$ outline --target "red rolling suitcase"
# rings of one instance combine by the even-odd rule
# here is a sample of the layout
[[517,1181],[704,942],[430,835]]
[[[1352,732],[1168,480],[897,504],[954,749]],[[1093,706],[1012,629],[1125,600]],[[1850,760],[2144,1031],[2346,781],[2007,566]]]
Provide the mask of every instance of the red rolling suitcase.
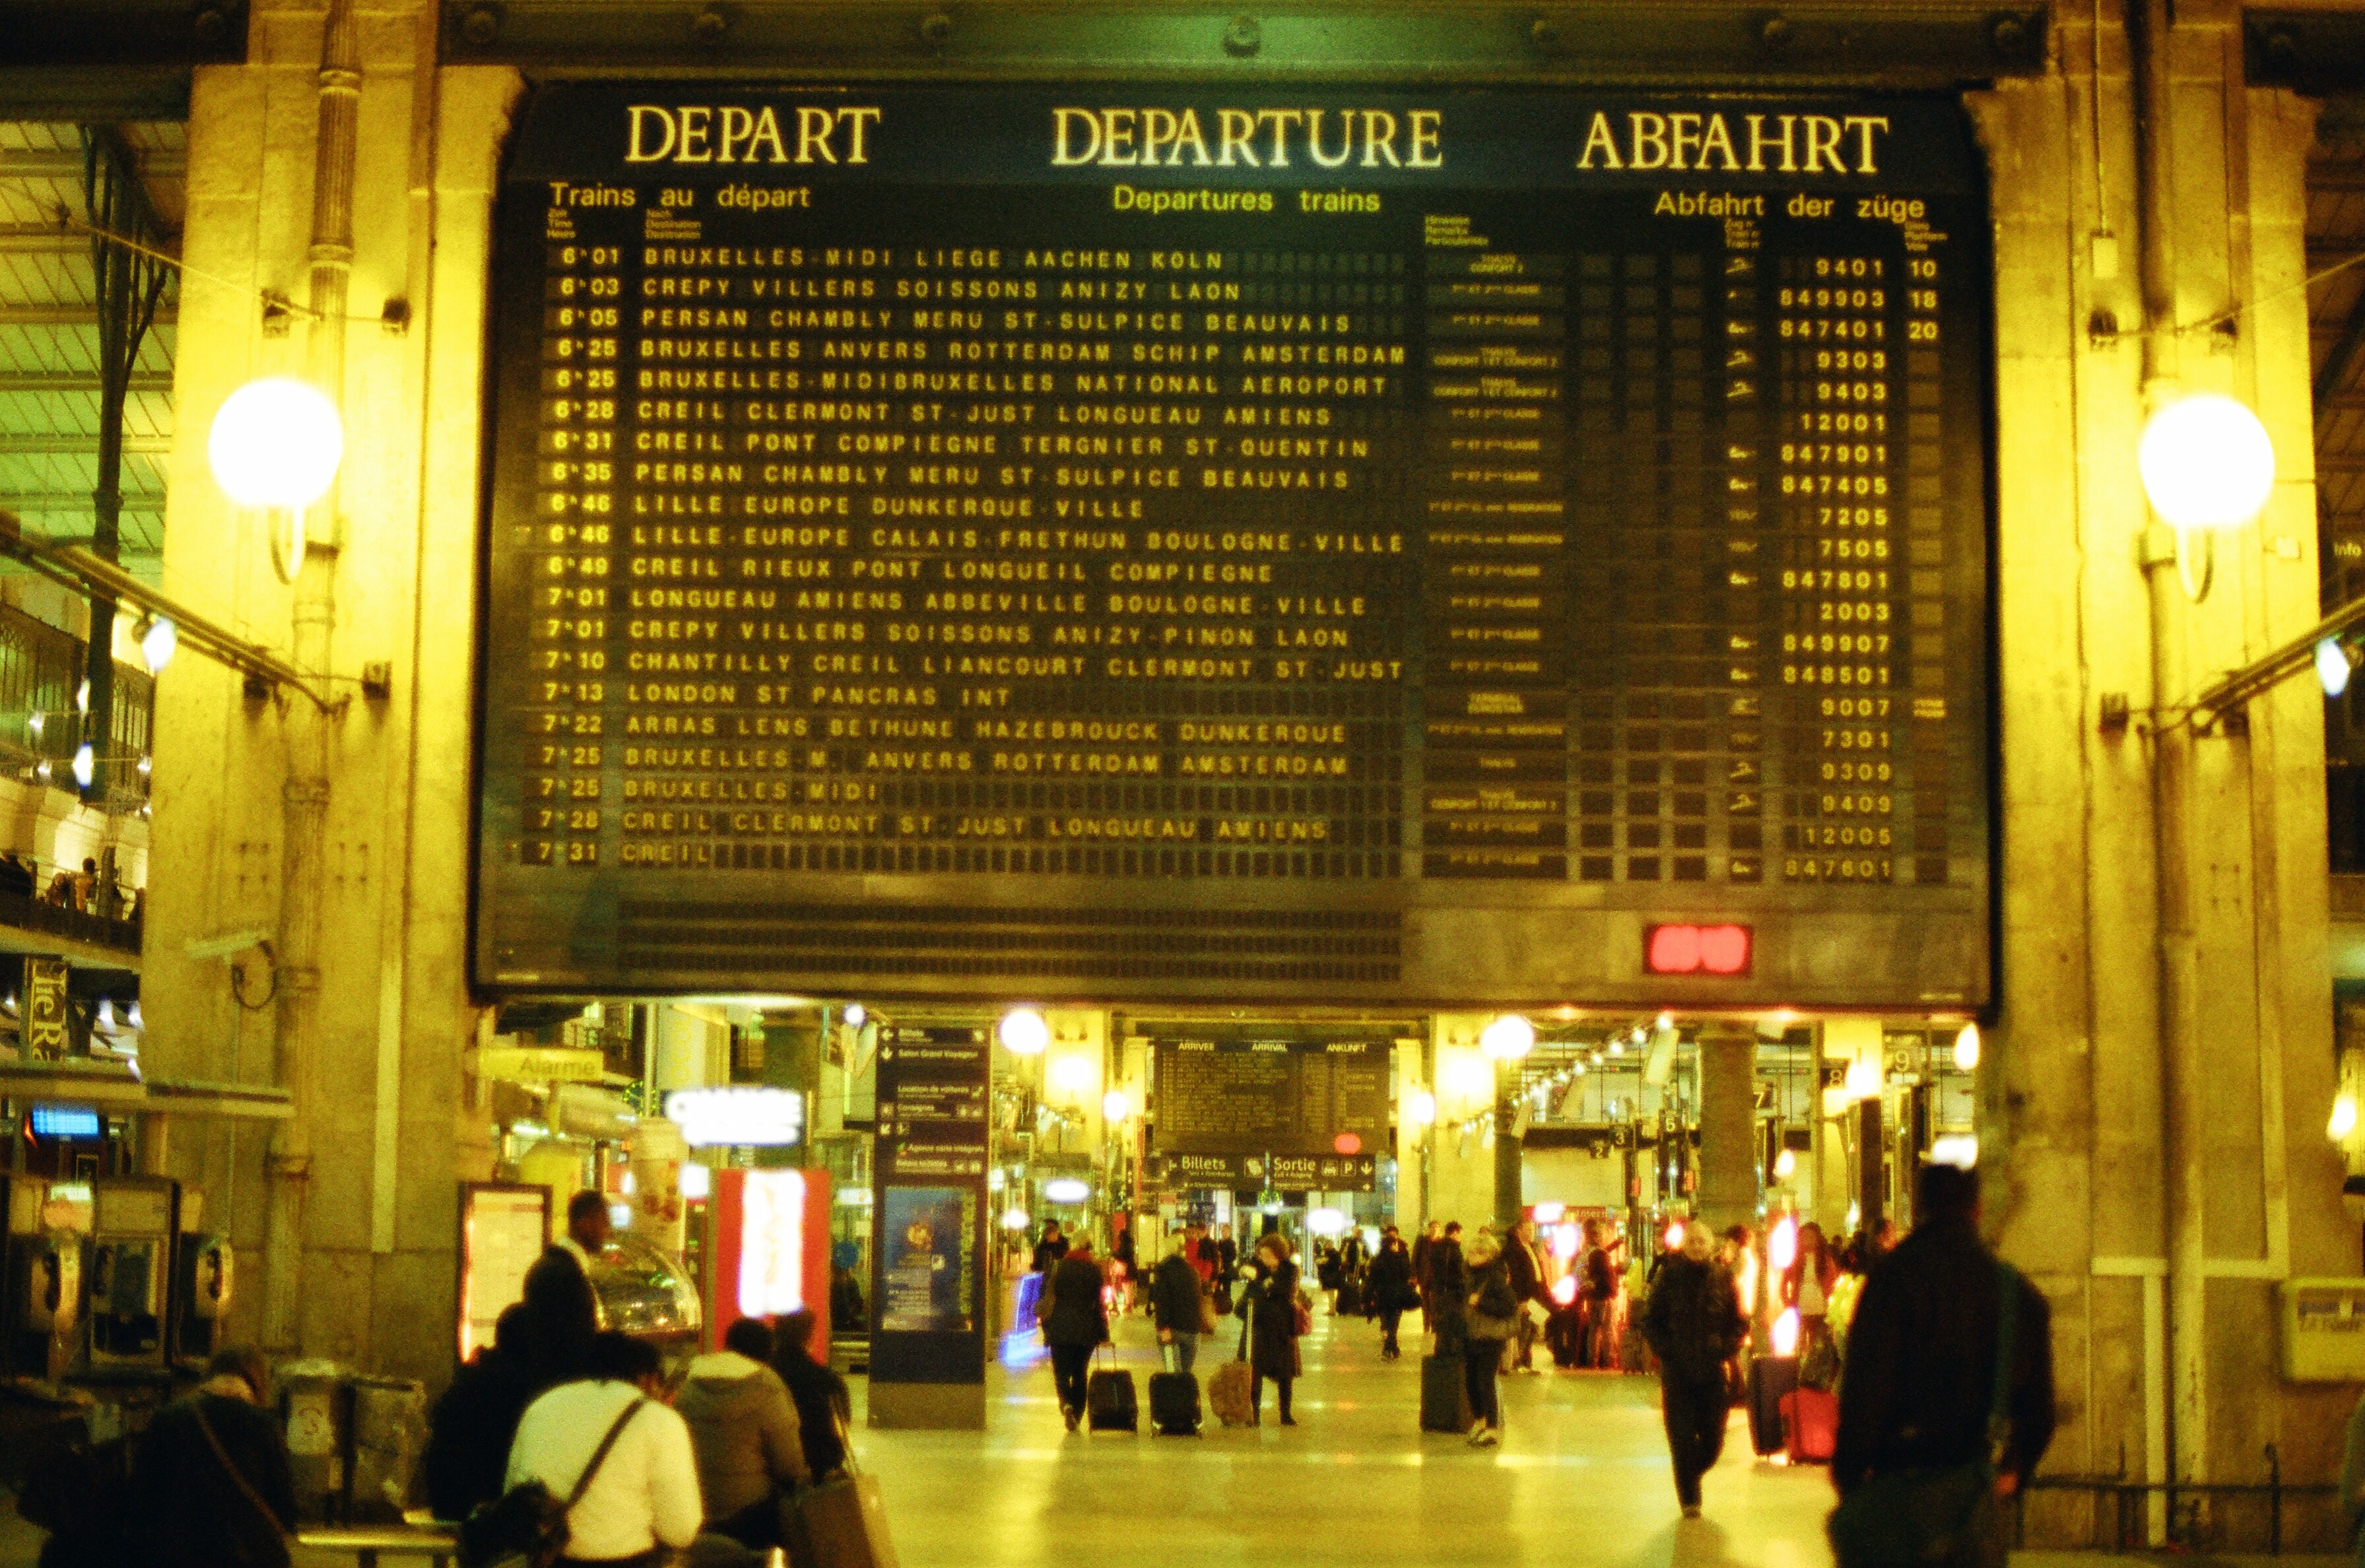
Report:
[[1787,1453],[1792,1464],[1830,1463],[1835,1448],[1839,1401],[1833,1393],[1803,1386],[1780,1399],[1780,1410],[1787,1436]]

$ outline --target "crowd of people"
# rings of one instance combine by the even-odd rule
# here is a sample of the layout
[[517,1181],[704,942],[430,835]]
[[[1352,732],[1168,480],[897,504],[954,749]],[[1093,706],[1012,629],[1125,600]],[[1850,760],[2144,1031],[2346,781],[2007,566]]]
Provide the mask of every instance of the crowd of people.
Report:
[[[1960,1568],[2000,1568],[2002,1504],[2035,1470],[2054,1422],[2048,1319],[2042,1295],[1986,1249],[1978,1236],[1977,1174],[1945,1164],[1920,1171],[1913,1233],[1901,1240],[1888,1222],[1834,1247],[1817,1224],[1786,1220],[1774,1233],[1745,1226],[1671,1225],[1642,1271],[1630,1268],[1618,1227],[1595,1220],[1560,1239],[1553,1269],[1530,1217],[1499,1231],[1434,1221],[1408,1246],[1393,1225],[1369,1248],[1357,1233],[1312,1244],[1311,1271],[1335,1317],[1375,1320],[1383,1361],[1399,1357],[1402,1317],[1417,1310],[1440,1358],[1461,1361],[1469,1443],[1484,1449],[1502,1439],[1501,1374],[1539,1375],[1539,1343],[1564,1367],[1656,1372],[1678,1504],[1687,1518],[1701,1515],[1703,1479],[1719,1461],[1751,1355],[1796,1355],[1803,1386],[1837,1391],[1838,1433],[1830,1473],[1842,1499],[1835,1541],[1855,1514],[1877,1515],[1885,1540],[1915,1524],[1916,1502],[1880,1495],[1893,1479],[1984,1466],[1933,1557]],[[1259,1237],[1244,1260],[1226,1227],[1182,1226],[1149,1277],[1145,1299],[1169,1370],[1194,1371],[1200,1341],[1230,1316],[1252,1379],[1249,1420],[1260,1419],[1265,1384],[1272,1384],[1282,1425],[1295,1426],[1292,1401],[1313,1305],[1292,1240],[1276,1230]],[[1052,1226],[1036,1249],[1058,1397],[1070,1431],[1085,1418],[1089,1360],[1110,1338],[1109,1308],[1132,1269],[1113,1270]],[[1999,1448],[1987,1451],[1991,1424],[2002,1429]],[[1773,1319],[1788,1330],[1764,1342]]]
[[[1932,1476],[1960,1478],[1945,1540],[1920,1540],[1921,1560],[1960,1568],[2001,1568],[2004,1506],[2035,1472],[2055,1424],[2048,1316],[2044,1296],[1980,1242],[1977,1173],[1936,1164],[1920,1171],[1912,1234],[1876,1233],[1834,1249],[1813,1224],[1795,1225],[1796,1246],[1773,1249],[1747,1226],[1671,1226],[1641,1282],[1632,1322],[1657,1377],[1677,1500],[1687,1518],[1700,1516],[1703,1480],[1721,1459],[1744,1361],[1769,1313],[1793,1314],[1799,1363],[1828,1356],[1839,1414],[1830,1474],[1842,1501],[1831,1527],[1843,1568],[1862,1568],[1918,1529]],[[684,1551],[694,1568],[731,1568],[787,1542],[784,1503],[846,1464],[847,1385],[813,1354],[813,1315],[735,1320],[671,1383],[653,1344],[599,1328],[591,1271],[608,1239],[608,1209],[596,1193],[569,1204],[567,1231],[528,1271],[522,1299],[500,1316],[495,1343],[463,1368],[434,1407],[422,1482],[436,1518],[483,1518],[531,1484],[568,1503],[566,1562],[634,1562]],[[1627,1270],[1610,1232],[1594,1225],[1552,1270],[1530,1219],[1498,1231],[1442,1221],[1408,1246],[1396,1229],[1314,1249],[1310,1284],[1330,1297],[1335,1316],[1376,1321],[1383,1361],[1397,1358],[1402,1317],[1418,1309],[1440,1361],[1460,1361],[1469,1443],[1493,1447],[1505,1427],[1499,1375],[1532,1374],[1556,1318],[1575,1313],[1586,1365],[1636,1364],[1626,1354]],[[1257,1237],[1244,1258],[1227,1229],[1183,1225],[1146,1277],[1049,1226],[1036,1249],[1055,1389],[1070,1431],[1085,1417],[1089,1361],[1135,1285],[1172,1371],[1193,1372],[1200,1341],[1230,1317],[1249,1383],[1248,1420],[1260,1420],[1268,1383],[1283,1427],[1296,1426],[1294,1399],[1314,1304],[1295,1242],[1276,1229]],[[131,1491],[155,1505],[54,1540],[48,1568],[122,1562],[284,1568],[297,1500],[262,1355],[234,1347],[215,1356],[203,1384],[157,1415],[139,1450]]]

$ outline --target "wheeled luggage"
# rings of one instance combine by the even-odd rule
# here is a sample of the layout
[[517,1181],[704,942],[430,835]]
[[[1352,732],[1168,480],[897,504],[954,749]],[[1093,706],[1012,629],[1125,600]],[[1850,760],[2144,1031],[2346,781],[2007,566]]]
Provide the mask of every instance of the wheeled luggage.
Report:
[[1136,1388],[1131,1372],[1121,1370],[1093,1370],[1087,1383],[1087,1419],[1092,1431],[1138,1431],[1138,1411]]
[[1420,1424],[1422,1430],[1467,1434],[1471,1422],[1463,1362],[1461,1357],[1434,1354],[1422,1358]]
[[1149,1387],[1152,1429],[1159,1436],[1197,1436],[1202,1419],[1201,1395],[1197,1378],[1189,1372],[1161,1371],[1150,1376]]
[[1780,1407],[1786,1429],[1788,1458],[1793,1464],[1830,1463],[1835,1448],[1838,1419],[1838,1398],[1831,1392],[1802,1386],[1781,1399]]
[[1229,1427],[1245,1427],[1256,1419],[1256,1407],[1249,1402],[1256,1391],[1255,1380],[1247,1361],[1226,1361],[1207,1382],[1207,1404],[1215,1408],[1216,1419]]
[[1363,1315],[1362,1284],[1359,1278],[1350,1275],[1342,1278],[1338,1289],[1335,1315],[1341,1317]]
[[1799,1364],[1797,1357],[1757,1357],[1751,1361],[1745,1391],[1753,1448],[1757,1456],[1765,1457],[1785,1449],[1781,1406],[1784,1397],[1797,1390]]

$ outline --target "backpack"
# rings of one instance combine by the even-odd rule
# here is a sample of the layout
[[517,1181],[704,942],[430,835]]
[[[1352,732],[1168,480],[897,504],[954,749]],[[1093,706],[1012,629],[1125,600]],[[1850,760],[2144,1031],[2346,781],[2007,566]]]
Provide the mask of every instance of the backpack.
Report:
[[624,1428],[647,1400],[635,1396],[615,1418],[564,1503],[557,1500],[539,1479],[522,1482],[494,1501],[479,1505],[461,1525],[459,1556],[464,1568],[552,1568],[564,1555],[571,1535],[567,1516],[588,1490]]

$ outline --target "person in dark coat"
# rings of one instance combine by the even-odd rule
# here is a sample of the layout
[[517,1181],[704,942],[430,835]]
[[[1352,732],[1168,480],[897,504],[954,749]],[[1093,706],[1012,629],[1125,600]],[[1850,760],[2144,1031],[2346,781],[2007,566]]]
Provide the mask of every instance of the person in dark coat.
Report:
[[1065,1252],[1053,1267],[1045,1293],[1046,1305],[1041,1315],[1042,1331],[1053,1362],[1055,1389],[1069,1431],[1076,1430],[1085,1412],[1090,1361],[1094,1349],[1110,1338],[1103,1294],[1103,1275],[1088,1243],[1079,1243]]
[[1242,1299],[1243,1310],[1250,1312],[1252,1421],[1259,1421],[1263,1383],[1270,1378],[1276,1385],[1281,1425],[1295,1426],[1292,1411],[1293,1384],[1297,1374],[1297,1303],[1299,1272],[1286,1240],[1275,1233],[1259,1238]]
[[1978,1237],[1978,1183],[1976,1171],[1933,1163],[1918,1172],[1914,1231],[1871,1269],[1849,1329],[1832,1480],[1843,1496],[1873,1477],[1904,1470],[1953,1468],[1986,1457],[2005,1287],[2017,1293],[2007,1407],[2010,1433],[1998,1467],[1996,1485],[1963,1552],[1949,1561],[1962,1568],[2002,1564],[2007,1535],[2001,1505],[2029,1482],[2052,1439],[2056,1418],[2048,1305],[2023,1275],[1996,1259]]
[[1138,1243],[1130,1223],[1117,1230],[1112,1245],[1111,1258],[1121,1309],[1129,1315],[1138,1284]]
[[1424,1289],[1424,1308],[1428,1328],[1436,1338],[1436,1354],[1442,1357],[1461,1357],[1467,1338],[1466,1298],[1471,1283],[1463,1253],[1459,1222],[1448,1222],[1428,1256],[1429,1274]]
[[291,1467],[279,1422],[268,1406],[268,1366],[259,1350],[226,1347],[210,1358],[207,1379],[188,1395],[163,1407],[151,1422],[140,1443],[131,1493],[141,1501],[142,1568],[287,1568],[296,1506]]
[[1530,1374],[1539,1373],[1533,1362],[1533,1349],[1538,1334],[1535,1319],[1527,1310],[1527,1304],[1533,1302],[1548,1316],[1555,1306],[1545,1282],[1543,1259],[1535,1240],[1535,1225],[1524,1215],[1514,1224],[1503,1243],[1503,1258],[1508,1271],[1510,1285],[1520,1305],[1517,1316],[1514,1371]]
[[1685,1518],[1700,1517],[1701,1478],[1721,1458],[1732,1403],[1724,1364],[1737,1354],[1747,1327],[1730,1272],[1715,1260],[1717,1238],[1709,1226],[1696,1219],[1685,1225],[1680,1251],[1664,1261],[1653,1282],[1643,1316],[1642,1333],[1660,1360],[1663,1411],[1679,1499]]
[[1463,1321],[1466,1330],[1463,1351],[1466,1391],[1474,1424],[1468,1439],[1474,1446],[1485,1447],[1499,1443],[1501,1421],[1497,1372],[1507,1345],[1517,1332],[1520,1304],[1501,1241],[1485,1229],[1472,1237],[1463,1256],[1468,1267]]
[[1057,1220],[1047,1221],[1043,1236],[1033,1249],[1031,1271],[1047,1276],[1068,1253],[1070,1246]]
[[1410,1253],[1413,1282],[1421,1297],[1425,1311],[1429,1294],[1429,1259],[1431,1251],[1441,1236],[1441,1226],[1432,1219],[1411,1245]]
[[1195,1223],[1187,1226],[1172,1249],[1153,1272],[1149,1293],[1149,1308],[1160,1346],[1171,1345],[1175,1351],[1175,1371],[1194,1373],[1202,1325],[1202,1282],[1192,1260],[1204,1236],[1204,1228]]
[[534,1369],[537,1393],[579,1376],[592,1339],[600,1328],[598,1299],[589,1277],[594,1264],[610,1239],[611,1217],[603,1194],[587,1188],[575,1193],[568,1204],[566,1232],[526,1271],[521,1303],[527,1314],[527,1352]]
[[460,1369],[432,1409],[422,1466],[429,1504],[436,1519],[464,1520],[477,1504],[496,1500],[503,1494],[509,1452],[523,1409],[538,1390],[527,1344],[529,1318],[521,1303],[506,1308],[498,1319],[494,1343]]
[[771,1365],[786,1385],[798,1412],[801,1439],[807,1465],[816,1481],[842,1469],[846,1461],[845,1435],[852,1423],[848,1385],[835,1371],[814,1360],[810,1350],[819,1324],[813,1313],[802,1309],[774,1319],[775,1338]]
[[1236,1276],[1239,1266],[1238,1247],[1232,1236],[1230,1226],[1218,1226],[1216,1243],[1218,1278],[1229,1279]]
[[1412,1260],[1397,1230],[1392,1226],[1384,1233],[1379,1252],[1369,1266],[1367,1287],[1369,1305],[1377,1315],[1383,1329],[1383,1360],[1395,1360],[1399,1356],[1398,1329],[1402,1314],[1418,1301],[1414,1286]]

